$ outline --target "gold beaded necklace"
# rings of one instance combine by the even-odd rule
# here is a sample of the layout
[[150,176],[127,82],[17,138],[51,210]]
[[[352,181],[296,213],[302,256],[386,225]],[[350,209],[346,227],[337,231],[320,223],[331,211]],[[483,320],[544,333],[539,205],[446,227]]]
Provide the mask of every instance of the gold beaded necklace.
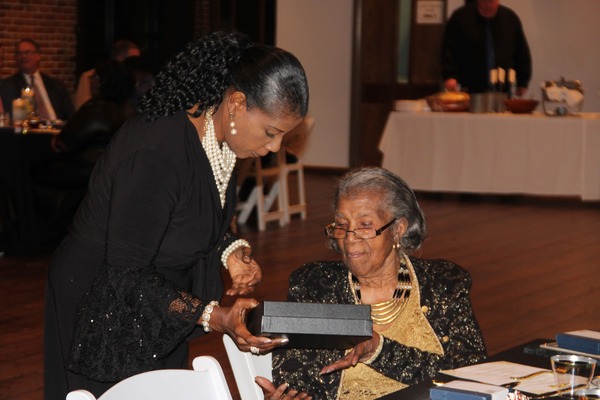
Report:
[[[371,317],[374,324],[381,325],[385,325],[395,320],[402,312],[405,306],[412,287],[411,279],[409,271],[406,267],[403,260],[399,269],[398,280],[394,293],[391,299],[381,303],[371,304]],[[349,278],[355,299],[357,304],[362,304],[361,293],[360,291],[361,287],[357,278],[349,271]]]

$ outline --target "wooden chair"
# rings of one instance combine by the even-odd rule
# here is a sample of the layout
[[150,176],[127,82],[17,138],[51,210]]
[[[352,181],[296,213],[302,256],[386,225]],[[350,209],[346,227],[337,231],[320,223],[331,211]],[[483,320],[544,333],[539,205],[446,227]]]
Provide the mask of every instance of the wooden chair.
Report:
[[[296,162],[290,163],[286,162],[283,164],[284,172],[286,177],[285,182],[285,197],[284,202],[286,222],[290,222],[292,214],[300,214],[302,220],[306,219],[307,213],[307,208],[304,178],[304,169],[301,157],[305,150],[310,135],[314,127],[315,121],[313,117],[307,116],[299,126],[284,136],[284,143],[285,151],[297,158]],[[293,204],[290,196],[290,182],[287,178],[295,173],[296,174],[297,196],[297,201]]]
[[[306,146],[307,140],[314,126],[315,120],[308,115],[298,127],[285,135],[281,148],[274,158],[273,166],[263,167],[261,159],[245,160],[240,166],[238,180],[241,184],[246,177],[254,177],[256,182],[246,201],[238,204],[239,214],[236,221],[241,224],[245,224],[252,211],[256,208],[259,230],[264,231],[268,221],[279,221],[280,227],[289,223],[293,214],[300,214],[302,219],[306,219],[306,201],[303,166],[300,157]],[[290,198],[290,187],[289,176],[295,173],[297,178],[296,185],[297,193],[295,197],[297,201],[292,204]],[[287,155],[295,157],[298,161],[291,163],[287,162]],[[276,201],[276,207],[272,208]],[[266,186],[268,190],[265,195]]]
[[[129,400],[133,399],[156,400],[190,400],[194,399],[233,400],[221,367],[216,359],[210,356],[200,356],[193,359],[193,370],[181,370],[171,369],[151,371],[132,376],[118,383],[98,398],[97,400]],[[96,400],[93,394],[85,390],[74,390],[67,395],[66,400]]]

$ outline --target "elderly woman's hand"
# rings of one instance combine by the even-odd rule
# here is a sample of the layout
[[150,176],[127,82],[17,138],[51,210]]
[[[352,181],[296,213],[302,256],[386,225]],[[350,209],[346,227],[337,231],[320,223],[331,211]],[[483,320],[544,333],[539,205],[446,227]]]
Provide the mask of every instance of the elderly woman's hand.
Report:
[[233,252],[228,258],[227,262],[228,268],[232,281],[232,287],[225,293],[230,296],[241,295],[246,295],[254,292],[255,288],[262,280],[262,270],[256,261],[252,256],[252,249],[249,247],[240,247]]
[[265,400],[293,399],[301,399],[310,400],[313,398],[304,392],[300,392],[294,389],[290,389],[288,384],[284,383],[277,388],[275,388],[272,382],[267,379],[263,377],[257,376],[254,381],[260,386],[263,391]]
[[378,350],[380,341],[384,339],[379,334],[375,333],[371,339],[358,344],[343,358],[323,368],[320,372],[322,374],[328,374],[338,370],[345,369],[351,367],[356,366],[358,362],[365,362],[372,358]]
[[273,339],[265,337],[253,336],[248,330],[246,326],[246,317],[248,312],[259,304],[257,300],[250,298],[238,298],[231,307],[215,307],[211,314],[210,323],[210,327],[215,330],[229,335],[233,340],[241,351],[265,354],[282,345],[290,341],[286,338],[277,338]]

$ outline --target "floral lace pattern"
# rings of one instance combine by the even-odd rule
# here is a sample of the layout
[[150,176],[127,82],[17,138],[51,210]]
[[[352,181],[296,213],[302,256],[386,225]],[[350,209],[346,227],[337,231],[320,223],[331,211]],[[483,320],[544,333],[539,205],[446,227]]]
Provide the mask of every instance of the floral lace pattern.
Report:
[[117,381],[138,373],[152,369],[157,360],[167,355],[192,332],[202,312],[201,302],[197,298],[179,291],[159,274],[146,267],[131,268],[106,266],[95,279],[90,290],[86,294],[78,310],[78,319],[69,362],[69,369],[95,380],[107,382]]

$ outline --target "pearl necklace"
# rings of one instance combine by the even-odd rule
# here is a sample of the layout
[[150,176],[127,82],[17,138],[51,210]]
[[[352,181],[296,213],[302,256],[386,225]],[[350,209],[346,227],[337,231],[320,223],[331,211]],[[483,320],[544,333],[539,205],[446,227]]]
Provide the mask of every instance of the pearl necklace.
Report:
[[[374,324],[381,325],[385,325],[395,320],[403,311],[412,288],[411,278],[408,270],[402,261],[398,275],[398,281],[393,295],[391,299],[382,303],[370,304],[371,308],[371,317]],[[360,291],[361,287],[356,277],[349,271],[349,278],[355,299],[356,304],[362,304],[361,293]]]
[[212,117],[213,111],[211,107],[205,114],[204,132],[204,136],[201,142],[210,163],[218,190],[222,209],[224,208],[227,188],[236,162],[236,155],[228,146],[225,140],[220,148],[216,137],[214,123]]

